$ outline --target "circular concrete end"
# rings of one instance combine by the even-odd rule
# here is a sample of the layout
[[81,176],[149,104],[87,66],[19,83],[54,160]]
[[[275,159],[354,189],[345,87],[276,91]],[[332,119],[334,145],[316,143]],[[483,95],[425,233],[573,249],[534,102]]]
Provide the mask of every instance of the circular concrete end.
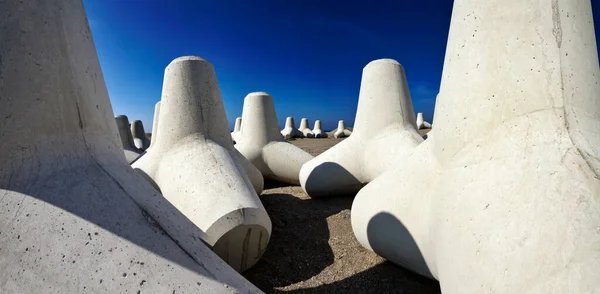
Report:
[[228,231],[220,238],[219,238],[213,247],[213,251],[222,259],[238,272],[243,272],[253,266],[260,258],[266,249],[270,236],[269,230],[259,225],[240,225]]

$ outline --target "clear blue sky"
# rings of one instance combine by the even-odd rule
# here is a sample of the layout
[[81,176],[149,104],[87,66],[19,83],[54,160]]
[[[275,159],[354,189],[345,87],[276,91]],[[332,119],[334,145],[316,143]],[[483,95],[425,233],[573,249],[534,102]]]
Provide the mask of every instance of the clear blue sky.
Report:
[[[431,121],[435,100],[439,87],[452,7],[452,0],[371,0],[367,1],[233,0],[225,1],[185,0],[83,0],[115,114],[126,114],[130,120],[141,119],[147,132],[151,131],[155,103],[160,100],[164,68],[175,58],[186,55],[198,55],[210,61],[215,67],[229,122],[231,128],[236,117],[241,116],[243,100],[248,92],[267,91],[273,96],[281,127],[287,116],[293,116],[298,124],[301,117],[307,117],[312,125],[315,119],[321,119],[325,130],[336,128],[338,119],[344,119],[349,127],[353,124],[358,98],[362,68],[370,61],[381,58],[397,59],[405,68],[415,111],[424,113],[425,119]],[[592,0],[595,10],[600,8],[600,0]],[[599,16],[595,16],[596,23],[600,23]]]

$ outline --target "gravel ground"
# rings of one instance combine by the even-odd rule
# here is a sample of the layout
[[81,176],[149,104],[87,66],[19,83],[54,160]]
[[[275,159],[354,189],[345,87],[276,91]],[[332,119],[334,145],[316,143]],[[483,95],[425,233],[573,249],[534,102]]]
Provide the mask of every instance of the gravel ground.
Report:
[[[267,293],[287,292],[310,293],[440,293],[439,284],[389,263],[382,258],[362,247],[355,238],[350,224],[350,212],[353,196],[322,199],[311,199],[297,186],[282,186],[276,183],[266,183],[261,199],[272,220],[273,226],[272,234],[267,250],[259,262],[243,275],[251,282]],[[290,142],[314,155],[318,155],[344,139],[298,139]]]

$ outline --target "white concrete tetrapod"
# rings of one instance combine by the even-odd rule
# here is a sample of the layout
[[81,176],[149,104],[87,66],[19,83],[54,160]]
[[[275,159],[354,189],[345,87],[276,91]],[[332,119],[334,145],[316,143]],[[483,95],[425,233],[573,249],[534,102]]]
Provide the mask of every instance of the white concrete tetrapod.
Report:
[[299,129],[300,133],[301,131],[303,135],[305,138],[314,138],[314,134],[310,128],[309,126],[308,119],[306,118],[302,118],[301,121]]
[[127,116],[123,115],[119,115],[115,117],[118,131],[124,152],[125,157],[130,164],[136,160],[140,157],[143,151],[142,151],[135,146],[134,141],[131,134],[129,121]]
[[167,293],[174,291],[189,293],[260,292],[220,259],[200,240],[201,232],[144,180],[131,169],[124,156],[112,109],[81,0],[26,0],[1,2],[0,55],[4,61],[0,64],[0,204],[3,208],[0,215],[2,249],[0,253],[1,275],[1,293],[122,293],[126,292]]
[[315,138],[327,138],[328,136],[326,132],[323,132],[321,125],[321,121],[316,119],[314,127],[313,132]]
[[233,147],[222,100],[213,66],[207,61],[199,57],[188,56],[175,59],[166,67],[161,101],[158,131],[160,135],[154,142],[155,146],[150,150],[132,166],[159,188],[165,198],[176,207],[207,235],[202,238],[222,258],[236,270],[243,271],[255,264],[266,248],[271,232],[271,222],[256,193],[262,193],[263,181],[261,173]]
[[432,127],[430,123],[425,121],[422,113],[418,113],[417,116],[416,125],[417,123],[417,129],[431,129]]
[[295,124],[293,117],[287,117],[286,119],[286,123],[284,129],[280,132],[283,137],[287,140],[291,139],[292,138],[303,138],[304,136],[302,132],[300,130],[296,129]]
[[[400,162],[398,158],[413,151],[415,146],[424,141],[416,130],[415,117],[403,67],[396,61],[389,59],[380,59],[369,63],[363,70],[362,79],[354,128],[351,136],[305,164],[302,168],[300,174],[300,179],[302,187],[309,196],[314,197],[337,195],[352,195],[358,192],[361,187]],[[341,120],[337,131],[345,129]]]
[[519,0],[491,1],[461,0],[454,3],[440,92],[434,115],[435,127],[428,139],[411,154],[400,157],[400,164],[363,188],[355,198],[352,208],[352,224],[356,237],[363,245],[395,263],[440,280],[442,293],[597,293],[600,289],[600,132],[599,70],[590,0],[523,1]]
[[338,122],[338,126],[333,135],[336,138],[344,138],[349,137],[352,133],[351,131],[347,129],[343,120],[341,120]]
[[234,143],[234,144],[237,143],[238,138],[240,133],[241,133],[241,127],[242,119],[241,117],[237,117],[235,121],[234,130],[235,131],[231,132],[231,136]]
[[160,110],[160,101],[155,104],[155,110],[153,119],[153,123],[151,135],[150,147],[154,146],[153,145],[152,143],[155,139],[156,141],[158,130],[158,122]]
[[238,150],[260,170],[265,178],[297,185],[299,184],[298,174],[302,165],[314,157],[296,146],[295,146],[284,141],[278,129],[278,122],[272,97],[268,94],[264,92],[255,92],[249,94],[245,97],[242,116],[243,124],[239,140],[235,146]]
[[131,133],[135,147],[141,150],[141,151],[145,151],[150,145],[150,141],[146,136],[142,121],[140,120],[134,120],[131,124]]

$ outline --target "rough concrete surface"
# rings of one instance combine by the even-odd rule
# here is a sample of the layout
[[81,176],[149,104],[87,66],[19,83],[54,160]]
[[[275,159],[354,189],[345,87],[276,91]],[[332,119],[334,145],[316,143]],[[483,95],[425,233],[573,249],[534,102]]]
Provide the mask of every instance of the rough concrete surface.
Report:
[[232,140],[233,140],[235,144],[239,140],[239,136],[241,132],[242,117],[237,117],[235,121],[234,129],[231,133]]
[[302,132],[304,137],[307,138],[314,138],[315,136],[314,132],[311,130],[307,118],[302,118],[301,121],[300,126],[298,130]]
[[284,129],[281,130],[281,135],[286,139],[299,138],[303,138],[304,136],[303,132],[295,127],[295,122],[293,117],[287,117],[286,119],[286,123]]
[[591,5],[589,0],[524,1],[520,0],[487,1],[462,0],[454,3],[440,90],[434,114],[434,126],[426,141],[415,148],[413,153],[400,157],[400,163],[364,187],[356,196],[352,206],[352,227],[359,242],[389,260],[418,272],[438,278],[443,293],[529,293],[600,293],[600,109],[600,79]]
[[122,144],[122,149],[123,147],[125,157],[130,164],[136,160],[141,156],[143,152],[135,146],[134,140],[130,129],[130,125],[128,117],[124,115],[119,115],[115,117],[116,124]]
[[321,123],[321,121],[320,120],[316,120],[312,131],[314,135],[315,138],[327,138],[328,136],[328,134],[322,130]]
[[198,230],[156,191],[133,171],[126,160],[82,2],[77,0],[0,1],[0,55],[3,60],[0,64],[0,249],[0,293],[199,293],[258,292],[256,288],[225,264],[198,238]]
[[417,128],[418,130],[425,129],[431,129],[432,127],[432,126],[429,122],[425,121],[423,117],[423,113],[418,113],[416,122]]
[[[347,139],[306,163],[302,166],[299,176],[302,188],[310,197],[325,197],[344,194],[354,195],[365,185],[384,172],[400,162],[398,158],[413,151],[415,147],[423,141],[416,128],[416,121],[404,68],[397,61],[390,59],[381,59],[369,62],[363,69],[356,115],[354,126],[351,136]],[[343,121],[339,121],[337,133],[345,129]]]
[[152,144],[153,141],[157,139],[158,128],[158,124],[160,109],[160,101],[159,101],[155,104],[155,108],[153,120],[153,124],[152,133],[148,135],[147,136],[150,141],[150,148],[153,147],[154,144]]
[[352,133],[352,131],[348,130],[345,125],[345,123],[343,120],[339,120],[337,129],[335,131],[333,135],[336,138],[345,138],[351,135]]
[[238,152],[233,146],[217,79],[213,65],[202,58],[194,56],[185,56],[173,60],[166,68],[160,107],[158,128],[159,136],[154,139],[154,146],[141,158],[131,165],[159,189],[166,198],[205,233],[201,238],[222,258],[231,266],[240,272],[252,266],[260,257],[267,246],[271,229],[271,223],[257,195],[263,188],[263,180],[260,171]]
[[273,99],[267,92],[254,92],[249,94],[245,97],[242,115],[243,122],[240,134],[236,143],[235,148],[255,166],[259,169],[265,179],[270,179],[297,185],[299,184],[299,172],[302,165],[314,157],[297,147],[285,142],[279,130],[278,122]]
[[135,120],[131,122],[131,133],[135,147],[141,150],[141,151],[145,151],[150,145],[150,140],[147,138],[142,121],[140,120]]

